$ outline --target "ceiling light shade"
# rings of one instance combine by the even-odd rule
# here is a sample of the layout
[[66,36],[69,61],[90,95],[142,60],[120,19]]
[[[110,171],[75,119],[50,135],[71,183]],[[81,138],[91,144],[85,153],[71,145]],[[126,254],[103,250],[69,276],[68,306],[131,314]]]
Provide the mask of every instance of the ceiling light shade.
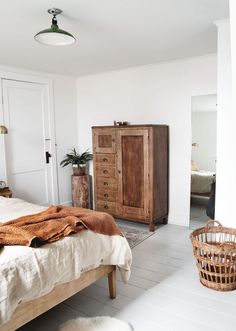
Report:
[[0,134],[7,134],[8,132],[7,128],[5,126],[1,125],[0,126]]
[[49,12],[52,16],[53,15],[51,28],[45,29],[41,31],[34,36],[34,39],[38,42],[42,44],[56,46],[62,46],[74,44],[76,40],[74,36],[68,32],[59,28],[57,24],[57,20],[56,16],[62,13],[62,10],[61,10],[57,8],[53,8],[48,10],[48,14]]

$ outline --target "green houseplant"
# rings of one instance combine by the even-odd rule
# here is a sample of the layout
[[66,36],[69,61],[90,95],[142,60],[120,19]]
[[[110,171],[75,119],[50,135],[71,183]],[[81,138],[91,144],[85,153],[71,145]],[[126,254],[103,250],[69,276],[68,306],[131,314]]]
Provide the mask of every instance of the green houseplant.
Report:
[[81,175],[85,175],[86,171],[86,165],[88,161],[92,160],[93,156],[89,151],[90,150],[87,150],[81,154],[78,153],[75,148],[73,148],[70,153],[68,153],[60,163],[61,166],[64,167],[70,164],[72,165],[73,169],[73,174],[76,175],[80,176]]

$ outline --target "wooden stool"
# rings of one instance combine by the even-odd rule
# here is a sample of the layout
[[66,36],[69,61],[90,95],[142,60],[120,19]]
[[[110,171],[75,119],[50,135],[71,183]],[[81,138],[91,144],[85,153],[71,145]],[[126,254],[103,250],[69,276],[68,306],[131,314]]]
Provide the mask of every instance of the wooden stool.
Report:
[[92,209],[91,188],[91,176],[89,175],[81,175],[83,176],[72,175],[72,203],[73,207],[80,207],[90,209]]

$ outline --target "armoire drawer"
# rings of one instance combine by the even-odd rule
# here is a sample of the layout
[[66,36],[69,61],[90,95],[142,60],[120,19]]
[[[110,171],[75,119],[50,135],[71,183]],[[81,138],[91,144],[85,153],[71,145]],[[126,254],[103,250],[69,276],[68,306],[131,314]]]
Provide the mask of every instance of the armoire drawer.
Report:
[[106,178],[97,177],[96,184],[96,188],[99,189],[109,189],[117,191],[118,184],[116,179]]
[[103,165],[108,164],[115,165],[115,154],[96,154],[96,162],[98,163],[105,164]]
[[111,178],[115,178],[117,174],[117,172],[115,166],[103,165],[102,165],[98,163],[96,165],[96,173],[98,177]]
[[118,193],[119,192],[107,189],[98,189],[96,193],[96,196],[97,200],[103,200],[112,202],[116,202],[117,201],[117,197]]
[[115,202],[111,202],[98,200],[96,204],[96,210],[99,211],[105,212],[107,213],[116,214],[117,212],[117,204]]

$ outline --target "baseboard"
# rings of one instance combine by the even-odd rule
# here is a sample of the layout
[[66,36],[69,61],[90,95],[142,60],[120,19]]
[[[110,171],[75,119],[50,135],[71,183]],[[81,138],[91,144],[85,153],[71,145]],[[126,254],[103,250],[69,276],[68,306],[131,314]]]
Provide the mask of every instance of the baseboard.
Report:
[[60,205],[67,206],[72,206],[72,201],[71,200],[69,201],[61,202]]

